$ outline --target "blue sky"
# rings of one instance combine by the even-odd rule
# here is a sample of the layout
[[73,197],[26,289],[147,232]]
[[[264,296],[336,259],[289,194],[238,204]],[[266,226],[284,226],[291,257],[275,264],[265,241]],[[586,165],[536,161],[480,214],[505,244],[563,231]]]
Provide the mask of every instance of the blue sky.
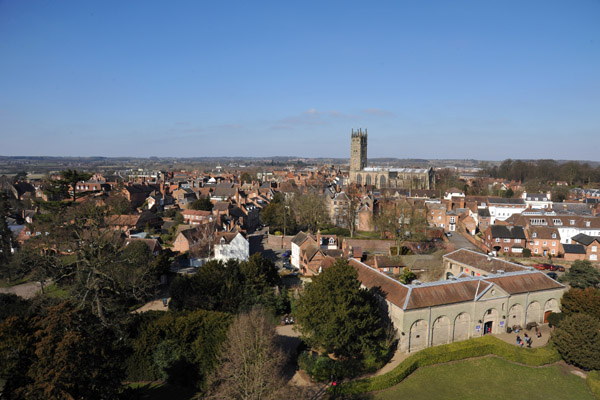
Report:
[[242,1],[0,1],[0,155],[145,156],[258,156],[349,157],[351,128],[369,129],[369,157],[485,159],[542,158],[600,160],[600,1],[405,1],[383,2],[349,1],[256,2]]

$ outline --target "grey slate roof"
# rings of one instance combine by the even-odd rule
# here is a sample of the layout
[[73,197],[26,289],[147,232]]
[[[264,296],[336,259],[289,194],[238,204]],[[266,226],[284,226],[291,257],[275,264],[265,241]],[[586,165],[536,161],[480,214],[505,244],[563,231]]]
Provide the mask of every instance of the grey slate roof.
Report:
[[600,237],[596,236],[592,236],[584,234],[578,234],[571,238],[574,241],[585,245],[588,246],[595,241],[596,241],[600,242]]
[[492,225],[491,228],[492,236],[495,238],[501,238],[522,239],[526,239],[526,238],[523,228],[524,227],[518,226]]
[[585,248],[582,245],[578,244],[563,244],[564,253],[567,254],[586,254]]

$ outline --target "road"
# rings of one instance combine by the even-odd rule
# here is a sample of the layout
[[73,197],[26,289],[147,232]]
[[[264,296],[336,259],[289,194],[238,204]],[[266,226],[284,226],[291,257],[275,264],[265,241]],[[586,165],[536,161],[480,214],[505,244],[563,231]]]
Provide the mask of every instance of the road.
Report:
[[450,242],[454,244],[456,249],[464,248],[473,250],[478,251],[480,251],[477,247],[470,242],[461,234],[457,232],[452,232],[452,236],[448,238]]

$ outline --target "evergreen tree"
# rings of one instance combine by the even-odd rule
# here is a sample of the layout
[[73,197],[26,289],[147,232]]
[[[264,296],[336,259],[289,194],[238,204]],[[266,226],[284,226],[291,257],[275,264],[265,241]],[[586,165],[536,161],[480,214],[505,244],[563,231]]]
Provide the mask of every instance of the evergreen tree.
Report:
[[297,322],[305,340],[311,345],[345,357],[359,357],[377,350],[385,336],[384,332],[385,320],[379,305],[379,301],[374,291],[362,288],[355,269],[345,260],[338,260],[332,267],[325,269],[322,273],[315,277],[298,301],[296,308]]

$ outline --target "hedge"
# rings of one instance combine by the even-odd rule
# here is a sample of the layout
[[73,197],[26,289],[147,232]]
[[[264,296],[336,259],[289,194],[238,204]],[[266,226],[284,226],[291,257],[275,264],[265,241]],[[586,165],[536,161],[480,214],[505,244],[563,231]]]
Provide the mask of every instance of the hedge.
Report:
[[350,395],[381,390],[397,385],[418,368],[443,363],[475,357],[480,357],[492,354],[511,361],[531,366],[539,366],[556,362],[561,359],[560,355],[551,343],[544,347],[533,349],[516,347],[492,336],[483,337],[424,349],[407,358],[393,370],[383,375],[371,377],[349,382],[338,386],[336,393]]
[[600,371],[590,371],[587,375],[586,381],[588,385],[594,396],[598,399],[600,399]]

